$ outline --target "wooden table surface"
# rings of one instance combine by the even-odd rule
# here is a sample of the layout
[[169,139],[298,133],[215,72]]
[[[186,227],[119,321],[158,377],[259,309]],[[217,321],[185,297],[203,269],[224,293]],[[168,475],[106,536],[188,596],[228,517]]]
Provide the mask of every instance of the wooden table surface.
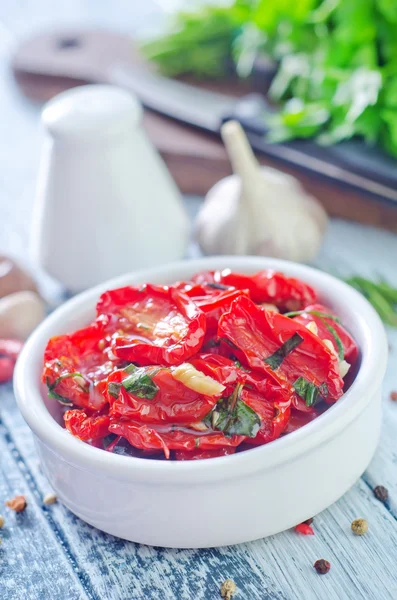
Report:
[[[43,506],[42,499],[49,489],[39,465],[32,437],[16,407],[11,384],[0,386],[0,504],[17,494],[25,494],[29,505],[24,513],[16,514],[3,507],[6,523],[0,534],[0,600],[173,600],[209,600],[219,598],[220,583],[230,577],[237,583],[241,600],[306,600],[397,599],[396,559],[397,555],[397,404],[389,399],[390,390],[397,389],[396,357],[397,351],[397,332],[389,331],[391,349],[389,366],[384,386],[384,421],[379,449],[367,471],[343,498],[315,518],[315,537],[302,537],[291,531],[240,546],[205,550],[170,550],[147,547],[113,538],[85,524],[61,505]],[[18,92],[8,71],[8,60],[14,41],[37,27],[58,21],[117,27],[133,32],[149,21],[154,26],[160,17],[159,2],[113,1],[88,0],[7,2],[2,1],[0,9],[0,252],[11,253],[29,265],[28,240],[40,143],[38,127],[39,108],[28,103]],[[396,283],[397,237],[387,232],[337,220],[331,222],[324,246],[315,266],[342,274],[356,273],[369,276],[379,274]],[[350,530],[351,520],[362,516],[369,521],[369,533],[363,537],[354,537]],[[375,499],[371,490],[379,483],[389,488],[390,501],[386,507]],[[312,566],[317,557],[331,561],[331,572],[324,576],[317,575]],[[186,205],[192,215],[197,211],[200,199],[187,197]],[[38,273],[45,290],[53,296],[57,289]],[[197,255],[197,249],[192,245],[190,255]],[[248,499],[244,510],[250,510]]]

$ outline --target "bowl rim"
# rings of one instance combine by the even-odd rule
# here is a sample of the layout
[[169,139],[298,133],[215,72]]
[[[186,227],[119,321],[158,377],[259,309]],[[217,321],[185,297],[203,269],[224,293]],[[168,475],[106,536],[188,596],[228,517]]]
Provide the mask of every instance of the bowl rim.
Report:
[[[279,259],[256,257],[219,256],[181,261],[138,271],[114,278],[79,294],[60,306],[41,323],[27,341],[18,359],[14,375],[14,387],[18,406],[25,420],[36,436],[62,459],[80,468],[105,473],[112,478],[156,483],[171,482],[181,484],[230,478],[269,468],[309,451],[333,437],[355,419],[380,389],[387,362],[388,347],[385,330],[377,313],[365,298],[350,286],[329,274],[308,266]],[[361,348],[361,364],[355,379],[350,387],[339,400],[321,415],[303,427],[270,443],[228,456],[196,461],[179,461],[151,460],[114,454],[91,446],[74,437],[57,423],[46,407],[42,395],[40,381],[41,370],[37,372],[38,361],[48,340],[67,318],[93,308],[100,292],[125,285],[142,283],[154,279],[171,282],[176,280],[174,273],[179,273],[178,278],[187,278],[196,271],[226,268],[250,273],[266,268],[284,272],[289,276],[300,278],[321,290],[332,290],[332,298],[342,298],[344,307],[361,330],[364,342]]]

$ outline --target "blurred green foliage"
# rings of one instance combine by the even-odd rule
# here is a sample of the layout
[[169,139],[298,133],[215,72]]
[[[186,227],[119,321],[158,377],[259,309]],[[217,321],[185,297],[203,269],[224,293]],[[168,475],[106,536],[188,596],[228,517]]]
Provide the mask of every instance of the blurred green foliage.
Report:
[[144,49],[148,57],[157,62],[162,72],[169,76],[191,73],[199,77],[221,77],[229,74],[232,63],[240,78],[249,75],[257,55],[264,52],[276,61],[277,71],[269,92],[271,99],[280,104],[280,111],[267,115],[270,140],[281,141],[299,137],[315,137],[321,144],[332,144],[359,134],[370,144],[379,143],[391,154],[397,155],[397,0],[235,0],[228,6],[205,6],[192,13],[182,12],[176,15],[174,23],[167,34],[146,44]]

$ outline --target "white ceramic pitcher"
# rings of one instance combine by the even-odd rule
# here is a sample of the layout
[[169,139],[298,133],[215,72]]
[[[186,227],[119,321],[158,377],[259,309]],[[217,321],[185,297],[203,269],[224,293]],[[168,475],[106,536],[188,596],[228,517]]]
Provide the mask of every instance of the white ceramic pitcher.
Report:
[[141,124],[142,109],[139,103],[130,93],[115,87],[103,85],[87,85],[64,92],[52,99],[43,109],[42,122],[46,131],[33,220],[33,252],[37,263],[49,274],[59,281],[71,292],[76,292],[123,273],[183,258],[188,236],[188,222],[179,192],[162,160],[147,138]]

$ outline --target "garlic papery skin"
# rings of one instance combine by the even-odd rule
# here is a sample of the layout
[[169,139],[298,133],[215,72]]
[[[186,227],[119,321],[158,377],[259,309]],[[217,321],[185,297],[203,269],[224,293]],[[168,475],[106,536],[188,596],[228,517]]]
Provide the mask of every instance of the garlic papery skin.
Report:
[[16,338],[24,341],[36,327],[45,318],[45,306],[43,301],[37,293],[30,291],[22,291],[8,295],[0,300],[0,338]]
[[289,175],[270,167],[260,166],[256,160],[243,130],[237,121],[229,121],[222,126],[221,133],[235,174],[219,181],[208,193],[196,221],[196,237],[204,254],[239,254],[272,256],[300,262],[308,262],[315,258],[321,246],[327,223],[327,216],[321,205],[311,196],[305,192],[297,180]]

